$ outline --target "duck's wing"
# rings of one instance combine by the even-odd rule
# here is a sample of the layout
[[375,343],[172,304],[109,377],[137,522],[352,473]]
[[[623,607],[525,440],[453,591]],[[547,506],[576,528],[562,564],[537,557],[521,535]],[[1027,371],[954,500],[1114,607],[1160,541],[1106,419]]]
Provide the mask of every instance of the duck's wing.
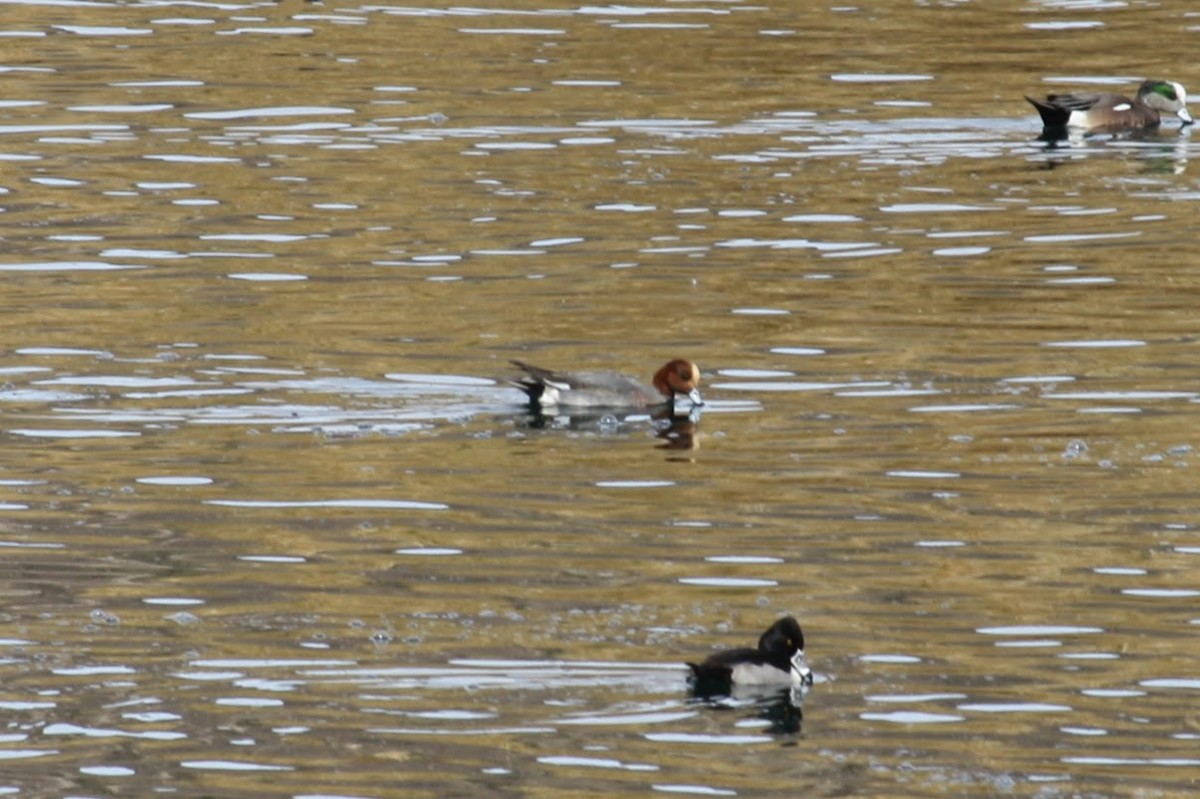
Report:
[[[1065,94],[1051,94],[1042,100],[1026,96],[1027,100],[1034,105],[1041,117],[1045,128],[1065,128],[1072,123],[1072,116],[1077,114],[1085,118],[1088,113],[1102,106],[1118,109],[1124,106],[1127,111],[1132,103],[1127,99],[1118,95],[1095,93],[1069,93]],[[1075,124],[1081,124],[1085,119],[1076,118]]]
[[521,379],[524,380],[530,378],[545,381],[557,381],[561,382],[561,376],[551,370],[546,369],[518,360],[511,360],[510,363],[525,372],[530,377]]
[[[1123,99],[1113,95],[1107,95],[1099,93],[1067,93],[1065,94],[1051,94],[1046,97],[1045,104],[1060,109],[1068,111],[1086,111],[1096,107],[1105,97],[1112,97],[1119,101]],[[1125,104],[1130,101],[1124,100]]]
[[693,678],[697,680],[728,680],[732,677],[733,668],[736,664],[751,661],[761,661],[761,654],[757,649],[745,648],[739,648],[714,653],[700,663],[687,663],[691,670]]
[[622,388],[627,384],[636,385],[636,381],[618,373],[602,371],[564,372],[546,369],[512,359],[511,363],[526,372],[527,377],[521,378],[522,382],[533,380],[552,386],[560,390],[579,389],[600,387],[612,389]]

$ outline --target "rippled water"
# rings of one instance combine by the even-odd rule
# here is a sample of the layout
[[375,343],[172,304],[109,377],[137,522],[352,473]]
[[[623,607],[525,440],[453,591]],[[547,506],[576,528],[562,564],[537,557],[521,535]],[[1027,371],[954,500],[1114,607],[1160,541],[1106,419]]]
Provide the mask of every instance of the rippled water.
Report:
[[[290,3],[34,2],[2,2],[0,238],[3,281],[0,498],[4,604],[0,616],[1,792],[40,795],[518,796],[549,795],[1184,797],[1198,788],[1197,563],[1195,313],[1197,188],[1190,129],[1045,144],[1025,95],[1085,86],[1131,90],[1143,73],[1200,86],[1189,70],[1197,14],[1187,3],[1015,2],[439,6]],[[509,359],[649,373],[675,354],[701,363],[707,408],[672,426],[638,413],[531,420],[519,406]],[[690,699],[682,663],[722,646],[746,645],[785,611],[803,622],[817,682],[808,695]]]

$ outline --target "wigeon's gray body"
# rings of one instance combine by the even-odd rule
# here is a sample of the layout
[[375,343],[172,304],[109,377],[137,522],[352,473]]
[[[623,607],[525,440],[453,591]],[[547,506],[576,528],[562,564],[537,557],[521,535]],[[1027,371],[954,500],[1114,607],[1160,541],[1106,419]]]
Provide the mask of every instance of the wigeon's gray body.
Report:
[[1140,86],[1134,99],[1113,93],[1050,94],[1043,100],[1025,97],[1039,111],[1045,130],[1060,131],[1075,129],[1087,131],[1110,131],[1131,130],[1156,127],[1160,124],[1163,113],[1173,113],[1181,119],[1184,126],[1194,122],[1186,107],[1187,95],[1183,86],[1177,82],[1162,80],[1146,80]]
[[608,371],[562,372],[548,370],[515,360],[511,362],[527,374],[511,383],[526,393],[531,406],[538,408],[646,408],[672,403],[677,395],[687,396],[694,405],[704,404],[698,389],[700,378],[699,369],[694,363],[679,358],[667,363],[655,373],[651,385],[615,372]]

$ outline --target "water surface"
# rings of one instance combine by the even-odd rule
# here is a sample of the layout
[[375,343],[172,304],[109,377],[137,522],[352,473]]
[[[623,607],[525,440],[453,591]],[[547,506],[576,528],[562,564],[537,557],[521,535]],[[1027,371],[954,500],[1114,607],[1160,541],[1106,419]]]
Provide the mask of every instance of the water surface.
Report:
[[[1197,586],[1194,323],[1196,185],[1191,130],[1045,144],[1024,95],[1088,86],[1130,91],[1144,75],[1193,84],[1190,5],[1006,1],[997,3],[513,5],[504,8],[306,3],[5,3],[0,236],[5,244],[0,403],[6,446],[0,477],[5,602],[0,622],[3,789],[32,795],[411,796],[1190,796],[1196,788]],[[520,409],[508,359],[649,373],[676,354],[701,363],[708,406],[697,423],[666,430],[639,412],[533,423]],[[782,612],[802,620],[818,681],[801,706],[690,700],[682,661],[750,642]]]

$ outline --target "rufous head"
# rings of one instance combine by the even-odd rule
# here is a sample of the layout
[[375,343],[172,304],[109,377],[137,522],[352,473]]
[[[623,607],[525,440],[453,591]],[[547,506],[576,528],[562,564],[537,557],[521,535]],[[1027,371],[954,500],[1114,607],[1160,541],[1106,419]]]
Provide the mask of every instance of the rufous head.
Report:
[[685,394],[694,405],[702,405],[703,401],[698,389],[700,382],[700,372],[698,366],[693,362],[683,359],[674,359],[667,363],[654,374],[653,383],[656,389],[667,398],[673,400],[676,394]]

